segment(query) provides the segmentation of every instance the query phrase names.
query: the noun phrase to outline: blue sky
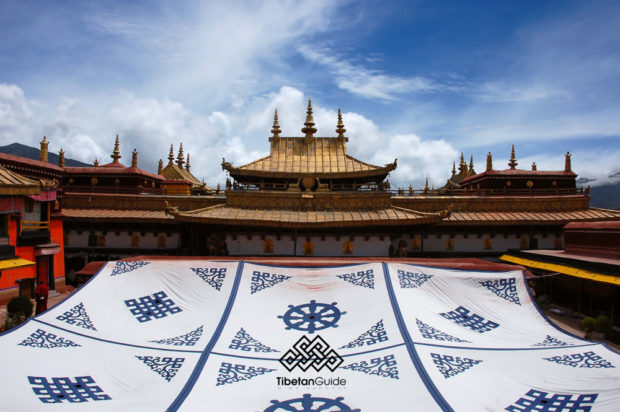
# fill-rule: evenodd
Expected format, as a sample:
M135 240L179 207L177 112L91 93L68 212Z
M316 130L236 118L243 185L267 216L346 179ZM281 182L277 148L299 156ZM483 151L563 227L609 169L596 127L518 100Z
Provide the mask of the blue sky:
M494 153L494 167L505 169L511 144L515 144L520 167L527 168L535 161L540 169L562 170L565 151L573 153L573 167L581 176L602 178L620 169L620 4L612 1L471 1L263 1L217 2L179 1L107 2L4 0L0 8L0 144L20 142L36 146L45 134L54 152L62 147L69 156L88 162L109 159L115 134L120 133L125 164L133 147L140 151L140 167L155 172L158 158L166 159L171 143L191 153L192 172L212 185L225 181L220 165L222 157L239 165L266 154L274 107L278 108L284 135L301 136L307 99L312 96L319 136L334 136L337 109L341 107L349 140L348 151L363 160L383 165L398 157L400 167L389 177L394 186L422 186L427 176L433 185L442 185L459 153L473 155L477 171L483 171L487 151Z

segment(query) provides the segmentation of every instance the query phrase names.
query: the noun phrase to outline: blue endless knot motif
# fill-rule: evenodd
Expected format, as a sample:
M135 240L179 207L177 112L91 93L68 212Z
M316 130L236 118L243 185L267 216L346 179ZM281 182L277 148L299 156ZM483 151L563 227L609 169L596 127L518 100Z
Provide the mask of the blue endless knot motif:
M149 367L149 368L169 382L177 373L181 367L185 359L183 358L164 357L142 356L136 356L136 358L140 360Z
M447 319L451 320L460 325L469 328L474 331L480 333L485 333L499 327L499 324L489 320L485 322L484 318L476 314L472 314L469 310L461 306L452 311L445 313L440 313L440 315Z
M138 321L142 323L154 319L159 319L165 317L169 314L174 314L182 311L182 309L175 305L174 301L168 298L165 292L161 291L154 294L141 297L137 299L124 300L125 305L129 308L131 313L135 316Z
M424 274L424 273L411 272L407 272L402 270L397 270L400 287L403 288L417 288L419 287L433 277L433 275Z
M433 339L441 341L456 342L469 342L469 341L458 338L448 334L444 332L434 328L416 318L416 323L421 334L425 338L429 339Z
M351 412L360 412L360 409L353 409L344 403L342 401L344 397L338 397L334 399L318 397L312 397L311 394L304 394L302 398L291 399L283 401L273 400L271 401L272 405L266 408L263 412L311 412L328 411Z
M344 369L348 369L362 372L369 375L373 375L395 379L399 379L398 373L397 363L393 354L382 357L374 358L369 361L363 361L352 363L341 368Z
M77 403L86 402L90 400L96 401L105 400L110 400L111 398L103 392L103 390L98 386L93 385L95 382L92 377L88 376L75 377L74 382L68 377L55 377L51 378L51 383L46 377L40 377L28 376L28 380L31 385L34 392L43 403L61 403L66 400L71 403Z
M511 278L507 279L503 278L504 279L497 279L480 282L479 283L501 298L514 303L518 305L521 305L518 295L516 284L516 278Z
M249 366L238 364L233 364L226 362L222 362L217 379L216 387L217 386L248 380L260 375L270 372L277 370L260 367Z
M543 392L532 389L511 405L505 408L506 411L513 412L527 412L531 411L552 412L589 412L598 395L599 394L579 394L575 395L567 394L551 394L550 397L548 392Z
M119 261L114 263L115 264L112 272L110 276L115 276L121 274L127 273L149 264L151 262L137 261Z
M214 288L219 291L222 285L226 275L227 268L215 268L191 268L191 270L197 274L201 279Z
M371 345L388 340L387 334L384 328L383 319L378 322L367 331L354 340L349 343L345 345L340 347L340 349L349 348L360 347L364 345Z
M588 352L571 354L572 355L560 355L547 358L542 358L548 361L577 368L614 368L614 366L608 361L591 351Z
M236 349L244 351L250 351L267 353L270 352L278 352L277 350L273 349L268 346L263 344L259 341L253 338L242 328L236 333L236 334L229 345L229 349Z
M549 335L545 336L547 337L543 341L533 345L534 346L568 346L568 343L552 337Z
M75 325L83 328L92 330L96 330L85 309L82 301L69 310L60 315L55 318L68 324Z
M253 271L251 279L251 295L259 291L266 289L286 280L291 278L291 276L280 275L276 274L271 274L267 272Z
M201 326L196 329L185 334L171 338L149 341L155 343L171 345L178 346L194 346L198 342L202 335L203 331L203 326Z
M355 285L372 289L374 289L374 275L373 268L365 271L359 271L356 273L350 273L339 275L337 277Z
M451 377L464 371L483 361L481 360L476 360L469 358L454 357L449 355L442 355L434 353L430 353L434 363L445 378Z
M339 326L336 324L342 315L346 314L346 311L341 312L336 306L336 301L331 304L317 303L314 299L309 303L296 306L288 305L289 310L283 315L277 317L282 318L286 325L286 330L293 329L305 331L311 334L317 330L321 330L330 327L335 327Z
M70 340L58 336L52 333L49 333L41 329L37 329L35 332L31 333L28 337L17 345L26 346L40 348L48 348L71 347L77 347L82 346Z
M325 367L334 372L343 361L336 351L331 348L324 339L317 335L314 339L310 340L307 336L303 336L281 357L279 361L289 372L298 367L304 372L312 366L318 373Z

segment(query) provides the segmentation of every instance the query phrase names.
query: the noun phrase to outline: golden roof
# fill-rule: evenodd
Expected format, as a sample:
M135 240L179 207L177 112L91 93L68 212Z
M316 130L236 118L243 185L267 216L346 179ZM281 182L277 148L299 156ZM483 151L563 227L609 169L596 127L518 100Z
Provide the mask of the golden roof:
M239 167L235 167L223 160L222 167L234 175L249 176L253 175L269 177L283 177L290 175L311 174L320 177L348 177L357 175L361 176L386 174L396 168L396 160L392 163L382 167L369 164L356 159L346 153L345 141L338 138L316 137L308 144L304 138L282 137L271 142L270 155Z
M39 194L41 190L41 183L38 181L30 179L12 171L0 166L0 195L18 195Z

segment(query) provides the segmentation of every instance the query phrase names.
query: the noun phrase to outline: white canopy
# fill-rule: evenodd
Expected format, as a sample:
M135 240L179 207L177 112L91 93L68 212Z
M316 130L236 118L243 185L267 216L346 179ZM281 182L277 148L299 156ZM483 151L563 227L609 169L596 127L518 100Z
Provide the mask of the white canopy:
M0 410L5 411L305 411L428 411L435 410L480 411L614 411L620 406L620 355L605 346L566 334L547 321L533 303L522 272L465 271L397 263L373 263L321 268L282 267L245 262L228 262L205 260L108 262L86 286L45 313L0 336Z

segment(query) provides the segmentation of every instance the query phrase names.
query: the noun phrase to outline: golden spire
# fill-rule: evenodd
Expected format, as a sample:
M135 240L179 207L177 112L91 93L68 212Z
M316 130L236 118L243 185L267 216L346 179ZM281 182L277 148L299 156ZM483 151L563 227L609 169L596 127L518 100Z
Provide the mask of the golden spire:
M160 159L158 165L158 169L157 173L158 175L162 175L163 171L163 161L164 160Z
M181 142L177 158L177 165L182 168L184 163L183 147Z
M342 119L342 116L340 108L338 110L338 121L337 126L336 133L338 133L338 140L340 141L344 141L345 139L344 133L346 132Z
M48 162L48 143L50 143L46 140L46 136L44 136L42 141L40 143L40 161L44 162Z
M565 172L570 172L572 171L571 162L571 156L572 156L568 150L565 156Z
M119 163L119 159L123 156L120 155L119 144L119 136L120 135L116 134L116 137L114 150L112 155L111 156L112 160L113 158L113 163Z
M307 111L306 122L304 123L305 127L301 129L302 133L305 133L305 143L311 143L314 138L313 134L317 132L317 129L313 127L315 124L313 120L312 111L311 100L309 98Z
M188 172L190 171L190 155L188 152L187 156L186 165L185 167Z
M425 193L428 192L429 189L428 178L426 178L424 190Z
M470 160L468 174L473 175L475 174L473 159L473 153L470 157Z
M516 160L514 145L513 143L511 151L511 155L510 160L508 164L510 168L514 170L518 164Z
M93 167L97 167L99 166L99 162L97 158L96 158L93 164Z
M467 165L465 161L464 160L464 156L463 152L461 152L459 168L459 174L462 174L467 171Z
M271 132L273 135L270 141L277 142L280 137L280 133L282 132L279 125L277 108L275 109L273 126Z
M168 165L172 165L174 162L174 155L173 146L171 143L170 152L168 157L169 163L168 161Z
M61 149L59 153L58 166L62 168L66 167L65 166L65 158L64 151L61 147Z
M492 155L490 151L487 155L487 158L486 171L490 171L493 169L492 162Z
M532 171L537 171L537 166L535 162L533 162L532 165Z
M131 167L133 168L137 168L138 166L138 153L136 149L134 147L134 151L132 153L132 160Z
M456 174L455 160L454 162L453 160L453 166L452 171L451 178L455 176Z

